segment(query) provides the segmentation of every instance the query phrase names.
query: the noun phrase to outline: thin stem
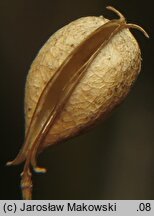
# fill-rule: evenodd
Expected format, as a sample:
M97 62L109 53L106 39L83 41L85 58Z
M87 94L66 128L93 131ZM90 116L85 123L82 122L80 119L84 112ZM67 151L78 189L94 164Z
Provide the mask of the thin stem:
M30 169L30 158L31 157L27 158L24 168L23 172L21 174L21 184L22 196L24 200L31 200L32 198L32 177L31 179L32 175Z

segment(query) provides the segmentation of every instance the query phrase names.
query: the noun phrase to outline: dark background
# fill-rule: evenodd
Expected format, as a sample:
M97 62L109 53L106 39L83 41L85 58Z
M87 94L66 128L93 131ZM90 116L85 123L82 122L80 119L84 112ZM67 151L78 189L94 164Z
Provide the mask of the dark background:
M25 0L0 0L0 45L1 49L0 56L1 63L0 64L1 110L1 136L0 143L1 149L0 160L0 199L21 199L21 195L19 186L20 182L20 173L24 164L13 167L6 167L5 164L8 160L14 159L24 140L24 114L23 112L24 88L26 76L31 63L38 51L48 38L57 30L66 24L73 20L84 16L95 15L97 16L102 14L111 19L116 17L113 13L105 9L106 5L111 5L120 10L126 17L129 22L133 22L138 24L145 28L150 35L149 41L140 32L132 30L137 39L141 47L143 60L141 73L131 92L123 104L112 114L110 118L86 134L59 145L49 148L39 156L39 164L47 167L48 171L45 175L34 174L34 184L33 199L154 199L154 104L153 96L154 94L154 58L153 54L154 44L153 40L154 30L154 19L153 0L142 1L138 0L55 0L33 0L29 1Z

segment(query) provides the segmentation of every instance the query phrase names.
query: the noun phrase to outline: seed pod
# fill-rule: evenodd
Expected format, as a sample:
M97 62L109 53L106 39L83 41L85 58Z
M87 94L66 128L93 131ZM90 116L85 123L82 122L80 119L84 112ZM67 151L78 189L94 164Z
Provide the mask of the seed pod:
M128 29L130 27L139 29L148 37L147 33L140 27L134 24L127 24L122 14L112 7L107 8L117 13L121 18L109 21L103 17L84 17L73 22L67 25L55 33L45 44L38 54L31 67L27 77L25 93L25 111L26 129L25 142L19 153L14 161L8 163L8 165L16 165L26 160L22 176L22 180L21 184L23 192L23 199L31 199L31 190L32 184L31 180L30 163L36 172L44 172L44 169L37 167L36 162L36 155L45 148L50 145L61 142L85 131L96 124L100 119L104 119L126 96L130 90L133 83L140 72L141 62L140 50L138 44L133 36Z

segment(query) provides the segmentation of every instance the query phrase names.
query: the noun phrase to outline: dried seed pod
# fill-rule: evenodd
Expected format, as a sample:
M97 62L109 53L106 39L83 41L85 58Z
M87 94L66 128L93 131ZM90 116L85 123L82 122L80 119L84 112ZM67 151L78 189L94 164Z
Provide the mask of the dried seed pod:
M16 165L26 160L22 175L22 179L21 183L24 199L30 199L32 184L31 180L30 163L36 172L44 172L44 169L37 167L36 162L36 155L46 147L70 138L86 130L94 125L99 120L105 118L107 114L113 110L126 96L139 73L141 65L141 59L139 46L135 39L128 29L130 27L138 29L148 36L146 32L140 27L134 24L127 24L122 14L112 7L107 8L117 13L121 18L110 21L102 17L84 17L73 22L67 25L55 33L45 44L38 54L31 67L27 77L25 93L25 110L26 132L25 142L18 155L14 161L8 163L8 165Z

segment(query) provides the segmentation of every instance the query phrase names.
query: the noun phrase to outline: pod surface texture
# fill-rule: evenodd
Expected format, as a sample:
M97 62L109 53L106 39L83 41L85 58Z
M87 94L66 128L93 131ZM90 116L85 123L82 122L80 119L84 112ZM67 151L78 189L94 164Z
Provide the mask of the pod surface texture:
M44 148L48 146L72 137L89 128L101 119L105 118L106 115L125 98L128 93L140 70L141 64L140 48L134 37L128 29L124 29L118 33L108 42L95 59L87 70L84 76L73 92L63 110L59 114L58 118L47 135L41 148ZM65 26L52 35L39 52L32 64L27 77L25 92L25 126L27 131L29 124L42 91L47 83L59 67L71 52L90 34L96 29L108 21L108 20L102 17L95 17L84 17L76 20Z

